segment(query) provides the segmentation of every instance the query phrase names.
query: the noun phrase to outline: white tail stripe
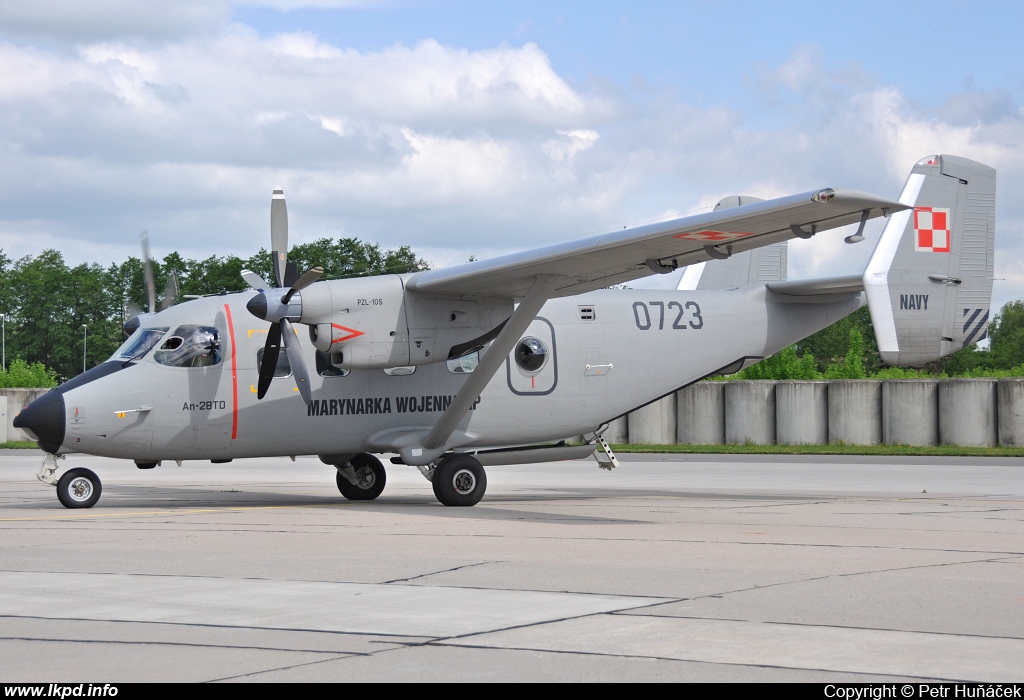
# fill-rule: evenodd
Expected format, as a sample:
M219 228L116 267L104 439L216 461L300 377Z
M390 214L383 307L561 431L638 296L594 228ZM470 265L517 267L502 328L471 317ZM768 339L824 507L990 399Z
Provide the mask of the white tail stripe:
M686 266L680 279L676 289L682 291L687 291L696 290L698 286L707 261L697 263Z
M898 342L894 316L888 282L888 274L898 249L899 243L910 221L913 210L905 210L891 215L875 248L863 275L865 291L872 310L872 319L880 352L899 352ZM898 199L901 204L912 206L916 203L925 179L925 174L911 173Z

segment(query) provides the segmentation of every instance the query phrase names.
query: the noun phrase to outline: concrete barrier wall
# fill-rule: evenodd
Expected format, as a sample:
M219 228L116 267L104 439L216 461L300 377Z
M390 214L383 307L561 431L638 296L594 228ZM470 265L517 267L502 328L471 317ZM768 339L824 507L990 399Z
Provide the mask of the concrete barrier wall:
M803 444L820 445L828 443L828 383L823 381L778 381L775 387L776 440L780 444L799 445Z
M775 382L758 380L727 381L724 392L725 404L725 441L730 444L775 444L776 434Z
M941 444L948 445L973 446L987 447L998 445L997 426L997 379L946 379L939 384L939 429Z
M677 391L677 421L676 440L679 444L716 445L725 443L725 402L724 395L726 382L699 382Z
M676 444L676 398L674 393L628 414L628 438L630 444Z
M882 437L881 402L881 382L876 380L834 380L829 382L828 395L829 444L842 443L856 445L869 445L881 443Z
M922 446L934 446L939 444L938 380L926 379L907 379L882 381L882 441L887 444Z
M6 396L8 404L5 418L7 425L7 441L23 441L32 440L24 432L13 427L13 420L25 406L51 390L44 388L0 388L0 396Z
M625 415L609 422L608 430L603 435L604 439L609 443L618 444L624 444L628 443L628 419Z
M998 380L997 389L997 429L999 445L1009 447L1024 447L1024 378L1006 378Z

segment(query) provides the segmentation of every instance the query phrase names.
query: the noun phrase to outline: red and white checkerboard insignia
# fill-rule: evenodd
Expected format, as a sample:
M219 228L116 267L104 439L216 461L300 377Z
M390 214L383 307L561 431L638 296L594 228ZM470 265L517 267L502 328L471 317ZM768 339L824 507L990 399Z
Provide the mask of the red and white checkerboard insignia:
M706 231L692 232L675 235L674 238L716 243L719 242L733 240L753 235L752 232L729 232L705 230Z
M915 247L916 251L943 252L950 252L951 235L950 228L950 210L942 208L922 207L914 207Z

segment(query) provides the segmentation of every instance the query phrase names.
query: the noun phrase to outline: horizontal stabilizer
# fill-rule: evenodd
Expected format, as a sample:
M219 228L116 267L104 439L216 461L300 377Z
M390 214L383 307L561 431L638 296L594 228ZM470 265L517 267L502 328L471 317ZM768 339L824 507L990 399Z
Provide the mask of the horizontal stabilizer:
M864 287L862 275L845 276L805 280L769 282L767 286L769 290L781 294L795 296L811 296L837 294L851 294L863 291Z

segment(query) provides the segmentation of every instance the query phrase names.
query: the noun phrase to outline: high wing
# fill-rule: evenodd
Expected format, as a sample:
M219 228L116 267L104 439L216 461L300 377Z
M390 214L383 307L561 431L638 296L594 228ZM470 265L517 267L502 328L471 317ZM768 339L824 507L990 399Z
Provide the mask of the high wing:
M828 188L614 232L461 265L418 273L407 280L406 288L415 293L434 295L525 297L539 276L551 276L554 286L549 297L569 296L626 282L658 272L670 272L678 267L714 259L723 259L733 254L797 237L808 238L819 232L856 223L910 208L899 202L854 190Z

